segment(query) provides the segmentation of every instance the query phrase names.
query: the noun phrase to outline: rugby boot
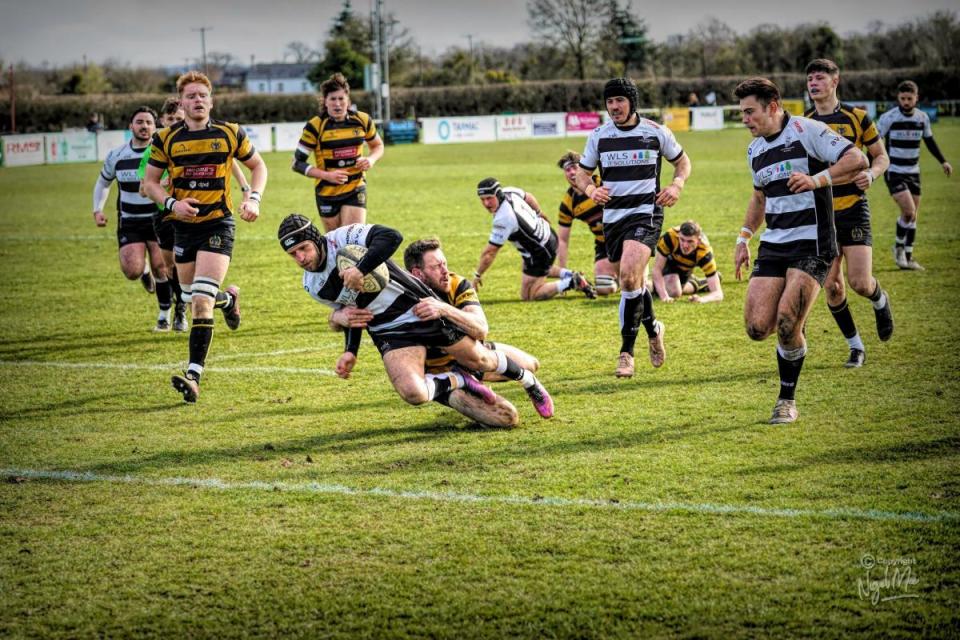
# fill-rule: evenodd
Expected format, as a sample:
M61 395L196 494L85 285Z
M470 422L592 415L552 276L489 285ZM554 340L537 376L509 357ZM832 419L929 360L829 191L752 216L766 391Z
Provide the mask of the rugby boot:
M496 401L496 396L494 392L477 379L468 371L458 366L454 366L452 371L461 375L463 379L464 383L463 389L467 392L480 398L487 404L493 405Z
M859 368L863 366L865 362L865 351L861 349L851 348L848 360L845 362L844 367L849 368Z
M660 320L656 321L657 329L657 333L653 338L649 338L649 354L651 363L655 368L659 368L664 364L666 355L663 338L665 331L665 326Z
M241 320L241 316L239 306L239 289L236 285L231 285L224 290L233 297L233 304L229 311L225 310L223 312L225 321L229 329L235 330L239 327Z
M778 399L773 411L769 424L785 424L794 422L798 417L799 413L794 400L782 399Z
M173 325L173 330L176 332L185 332L188 330L188 326L186 318L186 305L183 303L177 303L175 307Z
M171 383L175 390L183 396L184 402L191 404L196 403L199 395L199 383L195 380L184 375L174 375L171 379Z
M533 385L525 389L535 408L541 417L546 419L551 418L554 414L554 405L551 396L539 381L535 381Z
M618 361L618 365L615 372L616 377L621 378L631 378L634 374L634 359L632 355L626 352L621 352Z
M154 294L156 290L156 285L155 280L153 275L150 271L146 271L141 274L139 279L146 292L150 294Z
M896 265L901 269L909 269L908 265L907 260L905 253L905 248L898 246L894 246L894 256Z
M571 287L585 295L589 299L596 299L597 295L595 287L587 280L581 272L574 272L571 278Z
M888 341L892 336L894 329L894 321L889 296L886 291L883 291L885 302L884 306L879 309L874 309L876 321L878 336L881 341Z
M153 330L155 332L161 333L165 332L169 332L171 328L169 321L165 318L159 318Z
M902 269L918 271L925 271L925 268L921 265L912 257L905 259L905 266L901 266Z

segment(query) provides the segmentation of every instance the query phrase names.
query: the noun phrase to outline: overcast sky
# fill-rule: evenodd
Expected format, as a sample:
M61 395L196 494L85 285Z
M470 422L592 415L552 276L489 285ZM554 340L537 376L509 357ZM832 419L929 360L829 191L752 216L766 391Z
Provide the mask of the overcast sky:
M281 61L287 43L297 40L318 48L343 0L229 0L223 3L199 0L0 0L0 59L8 63L22 60L37 66L44 61L59 66L81 61L102 62L110 57L136 66L184 65L184 60L201 57L201 33L191 30L203 26L213 27L206 34L206 51L230 53L246 65L254 55L257 62ZM795 2L774 2L770 0L706 1L633 0L634 13L644 18L654 40L661 41L671 34L684 33L708 16L715 16L742 34L762 22L787 26L824 19L839 33L864 30L872 19L895 25L940 9L957 10L959 0L878 0L851 2L832 0L799 0ZM474 43L504 46L530 40L525 0L384 0L385 10L394 14L427 54L439 53L452 46L466 47L470 35ZM352 6L357 13L369 12L372 0L353 0Z

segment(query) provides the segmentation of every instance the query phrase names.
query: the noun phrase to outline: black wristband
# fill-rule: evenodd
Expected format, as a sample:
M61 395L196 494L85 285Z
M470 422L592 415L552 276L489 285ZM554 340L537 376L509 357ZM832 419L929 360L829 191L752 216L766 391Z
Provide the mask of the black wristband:
M173 196L168 196L164 202L164 209L167 211L173 212L173 208L177 201Z

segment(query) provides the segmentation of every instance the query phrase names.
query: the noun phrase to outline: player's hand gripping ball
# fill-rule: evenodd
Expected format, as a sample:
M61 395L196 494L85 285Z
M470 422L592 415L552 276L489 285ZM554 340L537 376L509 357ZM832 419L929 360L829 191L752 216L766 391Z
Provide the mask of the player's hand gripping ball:
M336 265L338 270L342 271L350 267L355 267L367 252L367 248L360 245L349 244L338 249L336 256ZM363 280L362 291L366 293L375 293L381 291L389 282L389 272L386 263L382 263L372 271L364 276Z

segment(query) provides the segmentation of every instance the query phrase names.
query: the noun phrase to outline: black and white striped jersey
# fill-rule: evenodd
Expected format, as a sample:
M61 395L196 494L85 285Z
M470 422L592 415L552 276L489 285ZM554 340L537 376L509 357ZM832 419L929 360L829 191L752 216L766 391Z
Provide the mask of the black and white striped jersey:
M684 152L670 129L644 118L640 118L638 124L628 129L617 127L611 120L597 128L589 135L580 162L581 168L591 172L599 166L602 184L610 190L610 200L604 205L603 224L612 224L628 216L639 215L662 215L662 207L655 203L656 195L660 190L660 176L662 159L666 158L671 164L679 159Z
M421 298L430 296L437 297L428 287L390 260L385 261L391 278L386 287L376 293L361 293L356 297L355 305L373 312L374 318L368 325L369 332L380 332L389 331L408 324L422 321L411 311ZM345 306L337 301L345 289L336 264L336 252L344 246L350 244L368 247L372 235L376 234L376 225L354 224L339 228L325 235L326 247L325 262L318 272L305 271L303 275L303 287L315 300L335 310Z
M920 145L923 138L933 138L929 117L924 111L914 108L910 114L905 113L898 107L882 114L878 121L879 133L884 138L890 160L888 171L892 173L911 174L919 174Z
M551 254L551 250L547 248L551 241L552 234L549 222L534 211L525 201L526 192L516 187L505 187L503 190L504 198L493 217L493 225L488 243L501 247L509 240L523 257L528 259L536 258L541 254Z
M108 183L116 179L118 183L118 192L117 209L122 219L150 218L157 210L157 206L150 198L139 195L140 181L138 171L145 148L134 148L131 140L121 146L111 150L106 157L100 176Z
M790 175L795 172L812 175L826 169L854 145L821 122L785 114L782 129L772 136L756 138L747 149L748 164L754 176L754 188L763 192L765 199L765 229L760 239L758 258L789 259L809 256L834 257L837 253L836 236L832 203L832 190L829 186L801 193L792 193L787 186Z

